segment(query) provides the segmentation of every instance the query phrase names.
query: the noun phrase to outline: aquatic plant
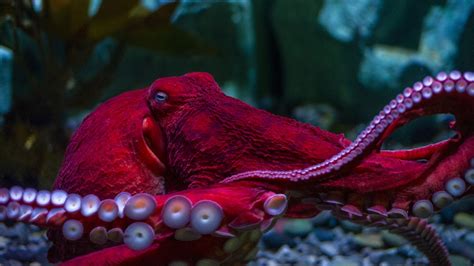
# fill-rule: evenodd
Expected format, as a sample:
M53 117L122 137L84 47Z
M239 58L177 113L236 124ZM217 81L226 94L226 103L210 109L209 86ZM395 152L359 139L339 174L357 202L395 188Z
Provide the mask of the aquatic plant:
M152 8L142 5L142 1L132 0L75 1L71 0L51 1L30 0L23 1L7 0L0 3L0 23L1 28L0 43L13 51L14 75L12 106L5 118L5 122L0 134L0 141L16 143L2 148L0 157L6 165L19 165L18 157L10 155L20 153L19 157L26 156L31 152L30 146L42 145L35 154L36 160L31 160L22 170L28 172L29 182L35 183L32 177L39 173L52 177L57 170L58 162L51 164L46 162L61 155L70 133L65 122L67 116L91 108L102 98L105 89L113 77L127 48L131 45L145 48L161 53L186 55L206 52L208 48L190 34L173 25L170 19L179 2L168 2ZM20 176L14 171L1 174L5 177L25 178L25 175ZM21 128L29 130L28 134L23 134L24 138L19 139L17 133ZM46 172L36 171L48 164ZM42 134L38 132L49 131L52 134ZM27 145L23 152L18 148ZM16 151L7 148L15 147Z

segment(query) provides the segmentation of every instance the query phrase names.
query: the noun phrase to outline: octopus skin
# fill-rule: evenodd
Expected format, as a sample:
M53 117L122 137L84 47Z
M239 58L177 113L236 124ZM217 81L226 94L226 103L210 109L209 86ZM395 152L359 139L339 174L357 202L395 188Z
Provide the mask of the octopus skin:
M0 220L11 220L31 223L49 228L48 236L54 244L49 253L50 261L70 265L240 265L251 259L256 255L258 239L281 217L301 218L314 216L322 210L331 210L338 218L369 226L381 227L402 235L425 254L433 265L449 265L448 254L441 240L426 219L455 200L473 193L474 175L474 142L473 134L474 73L453 71L424 79L407 88L382 109L353 142L344 137L297 121L260 110L223 94L211 75L204 73L192 73L178 77L160 78L146 88L123 93L102 104L86 118L70 140L62 166L51 191L17 187L0 189ZM448 140L415 149L388 151L381 150L382 143L396 129L417 118L438 113L452 113L457 121L451 125L456 135Z

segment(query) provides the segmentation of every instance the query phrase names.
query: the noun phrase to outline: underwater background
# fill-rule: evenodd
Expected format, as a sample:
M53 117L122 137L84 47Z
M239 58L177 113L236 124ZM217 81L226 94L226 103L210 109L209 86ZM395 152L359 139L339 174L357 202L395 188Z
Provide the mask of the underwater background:
M157 78L197 71L210 72L226 93L257 107L315 125L333 132L342 132L352 140L389 100L406 87L428 75L455 69L466 71L474 71L474 0L231 0L227 1L109 0L30 0L1 0L0 5L0 186L5 187L16 185L49 189L58 171L69 138L85 116L104 100L125 91L147 86ZM313 219L280 221L262 240L261 250L251 265L427 265L428 261L403 239L388 232L336 220L330 213L324 212ZM474 261L474 202L472 198L457 202L431 218L450 251L454 265L471 265ZM46 254L49 245L42 230L33 226L0 223L0 265L47 265ZM386 148L416 147L450 137L448 123L452 118L447 114L420 119L398 131L386 143Z

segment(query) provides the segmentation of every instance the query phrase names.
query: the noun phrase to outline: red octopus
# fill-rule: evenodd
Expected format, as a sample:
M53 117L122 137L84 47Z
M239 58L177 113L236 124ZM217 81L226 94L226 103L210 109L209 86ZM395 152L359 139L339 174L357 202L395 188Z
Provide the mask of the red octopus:
M474 175L474 108L474 73L453 71L426 78L403 91L381 111L353 142L339 135L297 121L260 110L223 94L211 75L204 73L191 73L183 76L158 79L147 88L123 93L102 104L85 119L72 138L52 192L18 187L0 189L0 218L32 223L50 228L48 235L54 244L49 253L49 261L72 265L239 265L255 257L258 239L281 217L312 217L322 210L331 210L337 217L365 225L386 228L407 238L427 256L432 264L449 265L446 250L439 237L425 219L454 200L473 193ZM416 118L436 113L452 113L457 121L451 125L457 136L442 142L410 150L385 151L380 149L383 142L395 129Z

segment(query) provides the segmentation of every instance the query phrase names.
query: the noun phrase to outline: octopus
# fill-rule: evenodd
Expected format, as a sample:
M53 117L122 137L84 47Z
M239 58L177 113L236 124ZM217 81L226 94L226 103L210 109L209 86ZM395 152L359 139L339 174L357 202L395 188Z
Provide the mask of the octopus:
M242 265L256 257L258 240L282 217L303 218L312 217L324 210L330 210L335 216L358 224L386 229L403 236L424 253L432 265L449 265L448 252L427 218L454 201L474 192L474 72L451 71L429 76L405 89L384 107L354 141L311 125L255 108L224 94L209 73L190 73L183 76L160 78L146 88L123 93L101 104L85 119L70 140L62 165L51 191L16 186L0 189L0 219L29 223L48 228L48 237L54 243L47 256L51 262L66 265ZM384 150L381 145L398 128L417 118L438 113L451 113L456 119L450 125L456 135L444 141L406 150Z

